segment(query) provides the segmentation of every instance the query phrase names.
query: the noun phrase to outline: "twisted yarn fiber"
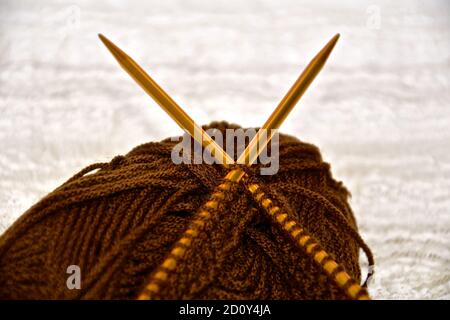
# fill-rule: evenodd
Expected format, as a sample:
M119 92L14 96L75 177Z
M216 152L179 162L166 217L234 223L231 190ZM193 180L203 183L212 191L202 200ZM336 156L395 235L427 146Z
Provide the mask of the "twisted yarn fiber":
M138 146L125 156L115 157L111 162L90 165L25 212L0 238L0 299L135 299L146 284L150 275L164 260L173 245L185 230L195 214L227 172L221 165L174 165L171 160L171 151L176 142L167 139L159 143L152 142ZM193 240L183 257L158 293L158 298L167 299L347 299L345 293L278 227L274 225L248 193L244 186L235 183L221 207ZM317 148L287 135L279 135L280 168L277 174L270 176L259 176L260 166L256 164L246 171L253 179L257 179L271 197L296 219L298 223L317 239L325 250L356 280L360 280L358 253L361 246L373 263L372 255L358 234L355 220L347 201L349 194L343 185L332 178L329 164L323 162ZM71 265L78 265L81 270L81 290L67 289L67 268ZM225 122L215 122L203 128L238 128Z

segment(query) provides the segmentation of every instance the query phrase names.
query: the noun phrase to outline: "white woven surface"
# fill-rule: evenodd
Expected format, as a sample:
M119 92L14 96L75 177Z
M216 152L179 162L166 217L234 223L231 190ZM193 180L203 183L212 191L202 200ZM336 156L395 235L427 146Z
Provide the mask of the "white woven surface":
M450 78L450 4L444 1L325 2L321 1L222 1L130 2L123 4L118 1L0 1L0 7L0 232L4 231L27 208L83 167L93 162L108 161L116 154L124 154L138 144L180 134L180 130L123 72L96 37L97 32L104 33L134 57L200 124L214 120L226 120L246 126L260 126L312 56L338 31L342 36L328 64L281 129L320 147L326 160L332 164L334 175L345 183L353 193L352 204L363 235L376 255L377 275L370 292L376 298L450 298Z

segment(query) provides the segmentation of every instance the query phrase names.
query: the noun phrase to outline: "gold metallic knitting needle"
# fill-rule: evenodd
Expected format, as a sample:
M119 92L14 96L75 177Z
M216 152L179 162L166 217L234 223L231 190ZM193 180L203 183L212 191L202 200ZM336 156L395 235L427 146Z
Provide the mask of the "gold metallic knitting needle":
M340 35L336 34L314 58L313 58L287 93L265 123L260 129L240 156L237 161L238 164L245 164L249 166L253 164L278 129L312 82L321 70L332 51ZM238 182L243 177L244 173L242 170L232 170L227 176L230 180ZM265 134L262 133L266 130Z
M223 149L219 146L169 97L145 72L142 68L121 50L111 42L100 34L99 36L102 41L118 61L119 63L132 77L184 130L205 147L212 146L212 155L218 158L220 153L226 160L226 164L234 162ZM336 35L318 55L313 59L288 93L283 99L261 129L278 129L289 113L318 73L322 67L334 46L337 40L339 35ZM246 174L240 169L234 169L229 172L225 178L230 181L238 182ZM252 154L252 147L249 145L241 156L250 161L245 164L251 165L256 159L263 148L261 148L255 152L255 158L247 156ZM251 145L260 145L261 134L259 134L253 140L257 142ZM150 297L146 292L139 294L139 299L146 299ZM151 282L146 288L154 289L159 287ZM330 260L330 263L337 268L338 264ZM272 135L264 141L267 145ZM336 280L340 286L344 286L339 281L336 275ZM249 187L250 192L254 193L252 186ZM345 281L351 278L346 274ZM287 215L279 213L279 217ZM199 131L202 138L198 139ZM369 298L366 294L363 298Z
M211 155L215 157L219 162L225 164L225 165L234 163L234 161L209 135L204 132L202 128L195 123L189 116L136 62L123 51L101 34L99 34L99 38L117 60L120 65L144 90L148 94L159 104L162 109L168 113L177 124L185 131L206 148L210 148Z
M225 164L230 164L234 162L225 151L188 116L156 83L135 61L100 33L99 37L125 70L177 123L184 130L205 147L212 146L211 153L221 164L225 158ZM296 104L322 68L339 38L339 34L336 34L314 58L309 64L282 100L266 122L241 155L237 162L252 165L274 134L274 130L278 129L289 113ZM230 172L229 178L237 182L243 177L243 171L237 170L240 172ZM269 134L265 136L261 134L262 130L268 130Z
M259 155L270 140L274 134L300 99L306 90L321 70L328 58L338 40L340 35L336 34L312 60L301 74L297 80L284 97L265 123L258 132L238 159L236 163L251 165L255 162ZM263 130L267 130L267 135L262 135Z

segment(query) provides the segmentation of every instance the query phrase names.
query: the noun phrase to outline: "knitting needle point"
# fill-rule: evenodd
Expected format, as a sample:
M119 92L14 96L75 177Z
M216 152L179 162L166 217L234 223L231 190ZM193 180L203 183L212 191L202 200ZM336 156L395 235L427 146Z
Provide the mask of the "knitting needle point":
M312 82L321 70L339 39L340 35L336 34L310 62L270 116L268 119L258 132L238 159L236 163L250 165L254 163L264 148L268 143L277 129L278 129ZM264 130L267 130L266 134L262 134Z
M115 58L123 69L142 87L147 94L151 96L170 117L185 131L206 148L210 148L211 153L219 162L226 165L234 163L234 160L199 126L188 115L158 84L128 55L103 35L99 34L99 38Z

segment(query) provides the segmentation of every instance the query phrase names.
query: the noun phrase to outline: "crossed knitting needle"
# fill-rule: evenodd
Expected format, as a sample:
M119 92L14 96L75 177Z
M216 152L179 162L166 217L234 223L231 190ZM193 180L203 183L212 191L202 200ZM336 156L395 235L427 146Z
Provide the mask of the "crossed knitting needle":
M236 163L251 166L265 147L325 64L339 37L339 33L335 35L311 61L267 120L254 137L236 162L163 90L134 60L104 36L99 34L101 40L123 68L162 108L179 126L205 148L209 149L212 156L226 167ZM218 189L200 210L200 220L195 220L193 226L186 231L184 236L176 243L171 253L152 276L149 282L137 299L151 299L159 292L161 284L166 281L170 272L174 270L178 262L191 242L191 238L196 236L200 227L204 225L203 219L208 219L211 210L217 209L219 199L224 199L224 191L229 191L231 183L238 183L242 181L257 202L281 228L289 232L295 243L299 246L319 264L328 275L332 276L338 286L346 292L350 298L365 300L370 298L365 288L363 288L331 257L307 231L299 227L289 214L282 212L264 192L258 183L246 183L248 176L242 168L234 167L224 178L225 182L219 185ZM267 129L268 135L262 133Z

